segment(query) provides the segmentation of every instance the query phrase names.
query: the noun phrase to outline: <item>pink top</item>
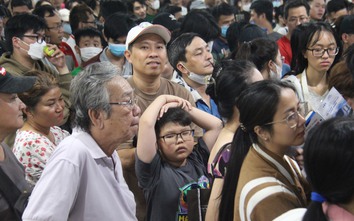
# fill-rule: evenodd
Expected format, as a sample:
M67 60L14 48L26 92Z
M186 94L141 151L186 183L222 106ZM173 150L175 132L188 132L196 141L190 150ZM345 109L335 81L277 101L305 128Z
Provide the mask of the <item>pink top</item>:
M25 168L26 180L28 180L31 184L35 185L39 179L44 168L49 158L56 147L63 139L69 135L68 132L56 126L49 128L55 139L55 143L53 143L45 136L36 132L27 130L25 131L17 130L13 151L17 159L22 163Z
M328 202L324 202L322 205L323 211L326 216L332 221L353 221L354 219L354 215L349 212L341 207L338 206L334 204L329 204Z

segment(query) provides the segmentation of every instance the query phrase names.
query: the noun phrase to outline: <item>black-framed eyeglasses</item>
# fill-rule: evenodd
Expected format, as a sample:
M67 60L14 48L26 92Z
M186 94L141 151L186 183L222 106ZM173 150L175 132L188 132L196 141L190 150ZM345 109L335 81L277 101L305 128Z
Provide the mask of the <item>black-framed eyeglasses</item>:
M33 35L29 34L27 35L23 35L23 37L34 38L36 39L36 42L40 44L44 42L45 40L45 42L49 42L49 37L44 35L45 36L41 35L31 34Z
M182 137L180 138L184 141L188 141L193 140L194 132L194 130L192 129L188 130L185 130L179 133L172 133L164 135L165 136L160 136L159 138L163 139L166 144L172 144L177 143L178 139L178 137Z
M307 50L311 51L313 56L316 57L322 57L326 51L327 53L330 57L333 57L337 55L339 51L339 47L335 47L337 48L325 48L327 49L321 48L312 48L314 49L307 48Z
M111 102L108 104L113 105L127 106L132 108L136 103L137 105L137 102L138 98L134 97L127 101L117 102Z
M47 29L51 30L51 29L55 30L59 30L59 29L63 28L63 22L57 24L53 27L48 27Z
M305 103L301 103L301 105L298 109L297 111L293 112L289 115L283 120L270 122L265 124L265 125L269 125L278 123L282 123L286 122L287 126L292 129L296 128L298 126L299 122L299 117L301 116L302 118L305 114L305 110L304 107Z

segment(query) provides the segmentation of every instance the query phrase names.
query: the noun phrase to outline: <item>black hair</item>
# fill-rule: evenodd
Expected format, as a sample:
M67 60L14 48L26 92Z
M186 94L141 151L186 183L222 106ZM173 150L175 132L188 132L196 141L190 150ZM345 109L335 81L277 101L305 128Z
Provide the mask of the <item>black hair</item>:
M244 42L248 42L253 40L257 38L264 38L268 37L266 32L259 27L258 25L252 24L247 24L242 28L241 33L239 39L239 44L243 43Z
M219 36L221 31L215 19L210 13L205 10L193 9L195 10L190 11L185 17L181 25L179 35L184 34L182 33L193 32L199 34L201 37L205 42L209 42L215 39Z
M235 22L230 25L227 31L226 37L229 48L231 52L236 51L237 51L239 43L239 37L241 33L242 28L249 23L245 21L240 21L242 22Z
M100 17L101 15L104 19L104 20L108 19L109 16L115 13L120 12L126 14L128 13L128 10L126 4L121 1L117 0L108 0L106 1L102 1L100 7Z
M314 192L316 192L325 198L328 203L335 204L346 204L354 197L354 175L354 151L353 147L354 139L354 119L349 117L342 117L340 118L333 118L320 124L320 125L310 131L310 133L305 142L303 155L304 157L304 167L308 180L312 186ZM326 221L328 220L322 209L322 203L314 201L312 201L306 211L303 221L308 221L312 220L321 221Z
M75 41L76 45L79 46L79 44L81 37L85 37L87 36L92 38L95 37L99 37L101 41L102 46L105 45L105 41L102 34L98 29L90 27L86 27L88 28L79 29L74 33Z
M169 108L167 112L163 114L163 115L160 119L156 121L155 128L155 132L157 139L160 135L161 129L162 128L168 123L174 123L178 124L182 126L186 126L191 125L192 121L192 119L188 112L184 111L181 107L176 107L172 108Z
M254 10L257 14L258 15L260 15L264 13L267 20L272 24L273 18L273 5L271 1L267 0L256 0L258 1L253 1L250 7L250 10Z
M23 6L27 6L29 10L30 9L33 9L32 1L30 0L11 0L10 2L10 6L11 10L15 7Z
M280 5L279 7L275 7L274 10L275 14L274 18L277 23L279 22L279 18L280 16L284 17L284 5Z
M206 91L210 96L217 104L219 113L223 118L227 120L231 120L234 113L234 109L236 100L243 91L252 83L251 79L256 68L252 62L245 60L223 60L214 68L213 75L214 80L215 78L215 83L209 85Z
M159 10L161 11L159 12L164 12L169 13L173 15L176 15L174 14L182 11L182 8L178 6L172 5L167 5Z
M326 8L327 14L330 14L334 12L334 13L343 9L348 9L349 5L348 1L344 0L332 0L328 2Z
M314 23L309 23L305 25L303 25L303 30L299 34L298 38L297 57L296 64L294 68L295 72L298 73L302 73L304 69L306 69L308 65L308 60L305 58L303 53L307 50L307 48L311 47L310 43L312 42L314 44L318 41L321 36L322 31L323 32L327 32L331 33L334 37L337 45L338 48L339 46L339 52L336 56L332 65L333 66L337 63L339 59L342 52L341 42L338 36L331 26L328 23L324 22L318 22Z
M179 61L185 62L187 61L186 56L186 47L190 45L194 38L198 37L202 38L198 34L190 32L189 33L185 33L179 36L175 39L168 45L167 50L168 59L172 67L176 70L179 75L181 75L180 71L177 69L177 65Z
M12 16L10 10L6 7L4 5L0 5L0 16L3 17L10 18Z
M136 24L129 14L124 14L120 12L116 12L118 13L114 13L108 17L105 21L104 26L104 33L107 39L111 39L115 40L120 37L125 36L128 34L129 30L135 26L136 26Z
M21 14L10 18L6 24L5 27L5 36L7 48L11 53L13 50L12 38L17 37L21 39L26 32L33 30L34 34L40 31L45 31L47 27L46 23L44 19L32 14Z
M247 42L249 42L255 39L260 38L268 38L268 34L257 25L253 24L246 24L242 27L241 28L240 33L237 40L237 47L233 50L230 56L230 58L234 59L238 51L241 44Z
M249 42L242 43L235 57L236 61L238 59L243 59L248 60L254 63L260 72L264 70L267 66L267 65L270 60L275 61L278 54L278 46L276 42L270 39L266 38L259 38L253 40Z
M353 77L354 79L354 44L353 44L347 48L346 53L346 58L345 60L349 70L350 70Z
M34 14L42 18L48 17L52 17L57 13L55 8L51 5L44 5L40 6L36 8L32 11L32 14ZM45 14L49 13L48 14L48 15Z
M234 15L236 11L236 9L234 7L229 4L225 2L223 2L218 5L214 6L211 10L211 12L217 22L219 21L220 16L225 15L223 16Z
M87 14L94 14L93 10L85 4L79 4L72 8L71 12L70 10L69 20L71 28L73 33L79 28L79 23L82 22L88 21L89 18Z
M133 14L134 12L134 3L137 2L141 4L141 5L145 5L146 7L146 4L144 0L130 0L126 2L127 10L131 13Z
M289 14L289 10L295 8L301 7L301 6L305 7L307 15L308 17L309 15L310 7L308 3L304 0L289 0L285 3L284 10L284 18L287 19Z
M295 90L290 83L277 80L263 80L252 84L242 92L236 101L236 106L239 111L239 118L244 127L244 130L239 127L236 131L231 146L231 152L229 162L227 166L227 172L224 178L224 183L221 194L221 199L219 209L219 220L228 221L232 221L234 212L234 202L238 180L244 159L253 143L258 143L257 135L254 131L255 126L260 126L264 129L272 133L273 129L272 125L264 125L273 121L274 116L276 113L278 105L280 101L281 92L285 89Z

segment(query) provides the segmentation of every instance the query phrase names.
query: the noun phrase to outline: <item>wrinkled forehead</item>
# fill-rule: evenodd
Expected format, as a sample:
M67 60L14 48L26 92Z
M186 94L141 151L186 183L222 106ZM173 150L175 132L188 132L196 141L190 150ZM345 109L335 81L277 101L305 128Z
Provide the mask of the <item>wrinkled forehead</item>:
M133 89L127 81L127 80L120 76L117 76L107 83L107 88L110 95L110 96L119 97L133 96L134 95L134 91Z

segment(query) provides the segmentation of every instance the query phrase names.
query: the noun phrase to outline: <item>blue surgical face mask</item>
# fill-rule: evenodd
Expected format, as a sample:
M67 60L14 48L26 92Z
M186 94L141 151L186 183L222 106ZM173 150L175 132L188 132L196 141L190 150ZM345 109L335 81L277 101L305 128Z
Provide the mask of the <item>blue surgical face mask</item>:
M229 27L228 25L223 25L221 28L221 36L225 38L226 38L227 31Z
M65 33L72 34L72 30L70 24L68 23L63 23L63 28Z
M126 48L125 44L119 44L109 43L109 46L108 47L110 51L114 56L121 57L123 56L126 49Z

